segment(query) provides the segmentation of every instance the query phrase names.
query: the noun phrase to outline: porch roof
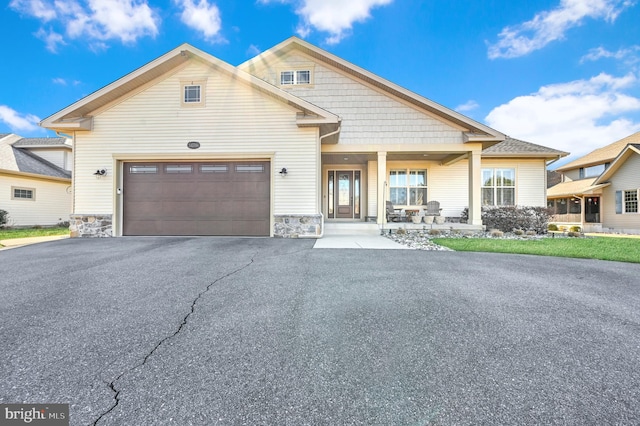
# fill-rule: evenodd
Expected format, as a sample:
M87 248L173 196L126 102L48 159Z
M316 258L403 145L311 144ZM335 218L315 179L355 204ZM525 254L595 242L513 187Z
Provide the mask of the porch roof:
M547 198L554 198L578 195L587 195L599 193L601 189L609 185L609 183L601 184L595 184L596 178L591 179L585 179L561 183L547 189Z

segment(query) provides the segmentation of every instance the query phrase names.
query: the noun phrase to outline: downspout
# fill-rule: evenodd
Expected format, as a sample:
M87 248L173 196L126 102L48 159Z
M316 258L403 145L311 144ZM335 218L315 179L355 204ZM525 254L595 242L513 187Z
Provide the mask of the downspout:
M324 216L321 210L319 213L321 217L321 231L319 235L313 236L302 236L302 238L323 238L324 234ZM323 139L334 135L339 133L341 130L341 118L338 123L338 128L334 131L324 135L320 137L320 146L322 143ZM322 169L322 164L320 167L321 171ZM321 185L322 187L322 182ZM322 201L322 196L321 199Z
M71 173L71 177L72 183L71 187L72 191L72 195L71 214L75 214L75 187L76 167L75 144L76 146L75 136L75 132L71 135L62 132L56 129L55 134L60 137L64 137L72 140L72 161L73 169ZM71 219L69 216L69 220Z

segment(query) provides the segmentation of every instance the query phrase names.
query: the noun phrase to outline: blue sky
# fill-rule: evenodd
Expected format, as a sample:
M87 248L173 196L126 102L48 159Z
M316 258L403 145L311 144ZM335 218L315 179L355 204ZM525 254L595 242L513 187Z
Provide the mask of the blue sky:
M247 0L11 0L2 8L3 78L0 82L0 133L16 133L26 137L55 136L37 125L39 121L132 71L181 44L185 41L235 66L294 34L382 77L511 136L572 153L572 159L640 130L640 0L533 0L521 3L510 0Z

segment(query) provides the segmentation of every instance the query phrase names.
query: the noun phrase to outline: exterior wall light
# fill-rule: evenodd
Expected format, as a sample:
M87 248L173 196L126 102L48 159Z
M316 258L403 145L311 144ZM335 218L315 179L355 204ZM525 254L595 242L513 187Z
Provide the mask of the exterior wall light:
M279 173L282 177L286 177L287 173L288 173L286 168L283 167L279 172Z
M97 169L95 173L93 173L94 176L98 179L100 179L102 177L107 175L107 171L106 168L101 168L103 169Z

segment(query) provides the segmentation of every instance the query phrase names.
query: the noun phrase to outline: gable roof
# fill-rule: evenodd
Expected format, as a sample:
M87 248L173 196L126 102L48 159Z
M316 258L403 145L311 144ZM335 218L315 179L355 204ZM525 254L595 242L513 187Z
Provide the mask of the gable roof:
M508 137L503 141L488 148L487 148L482 151L482 157L486 157L490 158L495 157L533 157L538 158L543 157L547 159L558 159L568 155L568 153L563 151L558 150L539 145L513 138Z
M640 143L638 144L628 144L619 154L607 169L597 178L596 183L603 183L609 180L616 172L628 159L630 157L635 154L640 156ZM640 177L640 171L638 171L639 175Z
M158 58L65 108L42 120L40 126L59 131L92 130L92 113L123 97L128 95L133 91L161 77L192 60L198 60L219 71L231 76L236 80L248 85L267 95L293 107L301 112L297 120L299 126L321 126L321 135L337 130L341 119L336 115L278 88L186 43L185 43Z
M311 57L340 70L379 89L403 100L419 108L427 111L443 119L454 123L466 129L465 137L466 141L497 142L504 140L506 136L500 132L422 96L408 90L330 53L296 37L292 37L238 66L239 69L250 70L254 64L268 61L270 57L281 56L294 50L298 50Z
M637 132L616 142L595 150L567 164L556 169L558 171L565 171L585 167L602 164L613 161L629 143L640 143L640 132Z
M0 172L13 174L30 176L38 178L46 178L56 180L70 181L71 177L71 173L36 155L23 148L17 148L13 146L7 141L0 142Z

